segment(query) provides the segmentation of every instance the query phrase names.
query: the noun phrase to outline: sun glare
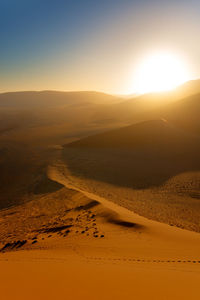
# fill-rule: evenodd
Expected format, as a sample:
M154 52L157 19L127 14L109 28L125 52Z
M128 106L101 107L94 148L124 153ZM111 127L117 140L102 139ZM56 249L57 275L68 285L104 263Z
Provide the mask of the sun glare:
M143 62L139 65L138 70L135 75L134 86L135 84L135 92L142 94L144 93L165 91L170 90L183 83L189 80L189 73L183 61L177 57L173 55L166 53L162 53L160 54L156 54L146 58Z

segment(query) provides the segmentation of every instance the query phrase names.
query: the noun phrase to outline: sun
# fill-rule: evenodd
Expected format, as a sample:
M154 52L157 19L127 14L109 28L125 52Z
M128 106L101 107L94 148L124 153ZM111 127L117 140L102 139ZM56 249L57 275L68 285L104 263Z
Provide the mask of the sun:
M149 56L143 62L139 64L138 69L136 72L134 80L135 92L141 94L152 92L158 92L165 91L173 89L179 85L189 80L189 73L183 61L178 57L172 54L168 53L160 53Z

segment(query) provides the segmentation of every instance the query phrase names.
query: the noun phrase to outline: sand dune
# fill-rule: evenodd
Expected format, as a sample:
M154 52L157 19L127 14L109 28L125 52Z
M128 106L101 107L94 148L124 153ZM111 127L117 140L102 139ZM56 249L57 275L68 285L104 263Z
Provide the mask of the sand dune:
M152 149L157 149L160 151L161 146L168 151L176 151L176 148L186 147L189 142L191 144L189 148L194 148L194 145L198 145L199 139L186 133L178 127L176 127L165 119L161 119L159 120L152 120L139 123L126 127L103 133L93 136L88 137L81 140L70 143L67 147L109 148L127 148L138 149L142 150L142 147L149 147L148 151Z
M153 120L140 123L88 137L65 145L64 155L72 172L91 178L119 185L137 188L145 188L162 185L170 178L184 172L196 171L200 171L199 149L200 151L200 140L199 136L192 134L178 127L174 126L174 124L162 119L163 120Z
M199 81L189 83L170 93L137 97L133 99L121 98L93 92L67 93L47 91L38 92L9 93L0 95L0 165L1 169L0 178L0 282L2 299L102 299L199 299L200 262L199 253L200 245L199 204L200 194L199 125Z
M64 159L69 169L70 174L79 180L79 184L83 184L89 191L96 191L97 194L107 196L112 200L119 201L120 198L124 206L150 218L184 228L200 231L198 223L200 211L198 206L200 182L200 161L199 157L200 149L200 137L165 120L155 120L140 123L88 137L84 139L66 145L63 152Z
M59 166L55 165L49 168L49 177L62 185L59 191L40 196L32 201L17 207L2 211L0 215L0 228L2 245L0 254L1 280L1 294L4 299L9 299L15 295L16 299L34 299L53 299L57 298L78 299L120 299L124 298L129 299L136 297L142 299L157 299L198 299L198 286L200 275L200 265L199 256L200 238L199 234L176 228L145 219L122 207L95 195L81 190L73 186L63 174ZM9 281L13 281L13 289L9 288Z

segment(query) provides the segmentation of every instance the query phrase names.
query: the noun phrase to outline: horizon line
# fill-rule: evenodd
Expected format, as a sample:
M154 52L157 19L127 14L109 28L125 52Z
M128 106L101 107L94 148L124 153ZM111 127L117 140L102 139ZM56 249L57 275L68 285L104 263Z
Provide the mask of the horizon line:
M31 90L33 89L27 90L29 89L21 90L3 91L2 93L0 90L0 95L12 93L24 93L28 92L37 93L48 92L67 93L99 93L112 96L119 97L123 97L140 96L150 94L158 94L167 93L173 91L182 86L190 82L200 81L200 78L195 78L197 79L193 79L186 81L183 83L172 89L163 91L154 91L143 93L137 93L135 92L126 94L118 93L120 94L114 93L110 93L105 91L99 90L66 90L48 89L39 89Z

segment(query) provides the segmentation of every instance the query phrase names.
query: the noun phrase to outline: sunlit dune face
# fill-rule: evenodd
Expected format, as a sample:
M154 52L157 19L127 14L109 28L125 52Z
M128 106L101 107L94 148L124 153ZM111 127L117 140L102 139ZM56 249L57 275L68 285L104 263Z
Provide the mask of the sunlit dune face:
M170 54L163 53L165 54L156 54L146 58L139 66L135 78L135 91L140 94L152 92L157 92L170 90L183 83L189 80L189 74L185 65L183 61L177 57Z

